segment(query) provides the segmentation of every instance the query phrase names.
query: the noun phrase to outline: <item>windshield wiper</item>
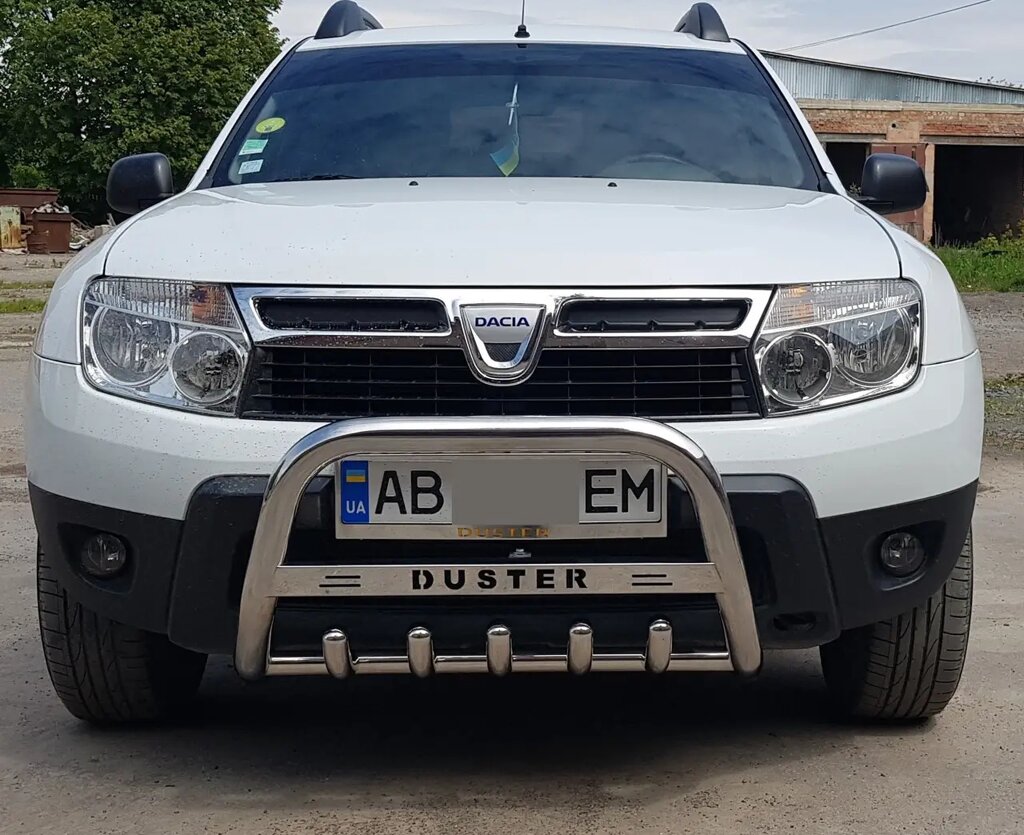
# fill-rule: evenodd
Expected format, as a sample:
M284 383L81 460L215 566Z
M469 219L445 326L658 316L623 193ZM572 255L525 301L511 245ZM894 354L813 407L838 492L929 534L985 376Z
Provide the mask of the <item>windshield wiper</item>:
M297 182L344 180L352 180L363 179L363 177L340 173L332 174L319 174L296 177L288 177L266 181L272 183Z

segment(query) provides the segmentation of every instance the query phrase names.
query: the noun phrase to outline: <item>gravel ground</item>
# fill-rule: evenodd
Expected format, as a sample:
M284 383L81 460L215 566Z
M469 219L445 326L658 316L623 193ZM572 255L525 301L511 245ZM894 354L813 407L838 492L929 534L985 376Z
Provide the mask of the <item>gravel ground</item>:
M59 255L23 255L6 252L0 252L0 292L4 284L15 283L35 283L40 282L53 283L60 271L74 256L73 254Z
M986 378L991 379L1024 374L1024 293L984 293L964 295L964 301L975 328L984 359Z
M486 835L490 833L823 833L1020 833L1024 812L1024 583L1020 567L1024 456L996 443L988 453L976 521L977 589L971 654L960 695L942 718L918 727L836 725L826 716L817 655L809 652L768 655L764 675L751 683L724 676L592 678L532 677L501 682L485 679L371 680L348 686L317 680L272 681L245 687L222 660L212 663L196 710L174 726L103 732L91 729L68 716L51 692L38 646L32 557L34 540L22 461L21 406L28 348L0 348L0 608L8 625L0 634L0 827L5 833L185 833ZM983 345L991 398L1012 400L1024 363L1024 296L976 296L966 299ZM0 316L0 345L28 345L38 317ZM4 271L0 262L0 280L35 281L53 271L46 265ZM1022 409L999 418L1010 430L1024 425Z
M38 835L194 833L329 835L485 835L513 832L566 835L612 833L866 833L1020 833L1024 812L1024 584L1020 568L1024 457L989 457L977 517L978 578L971 654L959 696L942 717L920 726L837 725L825 714L819 666L814 652L770 654L762 677L748 683L729 676L625 677L528 677L516 679L361 680L349 686L323 680L280 680L244 686L222 660L211 664L196 711L170 727L99 731L72 720L51 692L38 646L32 557L33 537L24 479L0 477L0 607L6 622L0 645L0 832Z

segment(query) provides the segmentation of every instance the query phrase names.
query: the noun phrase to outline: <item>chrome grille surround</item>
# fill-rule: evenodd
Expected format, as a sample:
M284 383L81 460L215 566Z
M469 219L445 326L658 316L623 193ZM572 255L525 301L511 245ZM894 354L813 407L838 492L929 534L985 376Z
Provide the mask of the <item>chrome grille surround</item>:
M273 366L275 349L444 349L456 349L465 358L470 375L483 385L472 395L480 399L491 386L496 399L534 401L526 391L541 366L548 367L559 349L615 350L645 353L695 350L692 366L677 364L688 373L697 368L697 382L702 381L700 352L719 349L741 358L744 365L735 382L743 386L746 402L716 409L712 404L690 404L678 414L652 408L650 412L623 404L622 415L671 419L754 417L761 415L753 363L748 352L774 292L768 287L729 288L536 289L448 288L413 291L406 287L393 288L248 286L234 288L235 299L258 352L265 349ZM437 302L448 313L450 327L444 332L362 330L284 329L269 327L260 316L260 303L269 299L336 302L350 300ZM748 311L737 326L730 328L600 332L565 332L558 327L564 307L580 302L617 302L653 305L686 303L744 303ZM480 362L471 329L463 321L464 310L535 305L542 310L536 340L537 350L524 353L521 366L494 373ZM277 411L254 404L273 401L265 378L257 385L260 368L255 369L244 400L243 417L317 420L386 414L379 409L351 412L319 411L313 406ZM446 413L442 398L426 395L423 416L466 415L465 406ZM566 415L606 413L587 404L578 409L565 406L561 397L550 413ZM514 403L507 414L544 414L543 407L532 405L517 409ZM295 389L286 387L305 378L280 380L290 396ZM324 400L353 400L350 391ZM632 401L643 400L645 393L634 387ZM721 386L730 381L715 377L706 383ZM697 396L679 399L699 400L703 385L696 386ZM715 389L713 399L724 400L722 389ZM397 415L415 415L407 409L393 412ZM567 388L565 398L581 396ZM637 386L646 384L638 373ZM367 388L366 398L375 397ZM641 372L645 363L636 362Z

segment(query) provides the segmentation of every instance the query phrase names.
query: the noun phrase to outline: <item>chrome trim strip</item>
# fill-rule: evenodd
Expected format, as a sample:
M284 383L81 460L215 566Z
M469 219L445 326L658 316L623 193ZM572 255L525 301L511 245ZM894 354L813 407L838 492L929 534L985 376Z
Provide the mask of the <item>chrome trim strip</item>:
M695 671L712 672L724 672L733 670L735 666L728 652L694 652L696 653L673 654L668 668L668 672L691 672Z
M386 675L403 674L409 674L411 665L408 656L381 656L379 657L359 657L353 660L354 671L359 675L374 674Z
M577 454L600 452L638 455L660 462L682 479L694 503L708 559L719 575L722 587L716 593L729 649L724 658L718 653L674 658L670 668L691 668L692 664L731 665L738 673L753 674L760 668L762 656L750 592L733 519L720 476L697 444L673 427L652 421L629 418L505 418L483 419L385 418L350 421L328 425L309 433L287 452L268 484L243 585L235 657L236 668L244 679L257 680L274 668L304 669L314 663L314 659L282 659L269 656L270 635L278 598L279 579L299 502L312 479L330 463L357 454L486 454L501 450L510 454L551 453ZM410 664L405 656L354 660L355 672L407 672ZM556 663L548 657L527 665L534 669L545 669ZM318 571L337 571L339 566L315 566ZM647 662L640 654L641 670Z
M321 676L328 672L323 658L309 657L284 657L272 656L268 658L266 675L271 676Z
M428 288L413 290L409 288L352 287L236 286L233 291L238 308L254 344L308 347L460 347L465 348L469 341L461 321L461 306L536 304L545 307L547 312L539 347L612 348L746 347L751 344L767 311L774 290L766 287L601 288L562 289ZM446 333L325 331L271 329L264 324L256 308L256 301L262 298L408 300L439 302L448 312L451 329ZM691 331L644 333L573 334L558 331L556 325L562 306L568 302L591 301L729 301L738 299L749 302L750 311L738 329L724 331Z
M486 659L480 656L436 656L435 661L435 673L440 674L479 674L489 672Z
M727 652L672 653L668 668L669 672L730 672L735 669ZM271 677L284 676L321 676L328 672L324 658L289 658L276 656L269 659L266 675ZM615 653L593 655L590 671L597 673L641 673L646 670L644 653ZM352 670L360 675L407 675L411 671L408 656L369 656L356 659ZM569 672L569 658L565 655L514 655L514 672L525 673L545 672L562 674ZM486 656L438 656L433 660L436 674L484 674L491 672Z

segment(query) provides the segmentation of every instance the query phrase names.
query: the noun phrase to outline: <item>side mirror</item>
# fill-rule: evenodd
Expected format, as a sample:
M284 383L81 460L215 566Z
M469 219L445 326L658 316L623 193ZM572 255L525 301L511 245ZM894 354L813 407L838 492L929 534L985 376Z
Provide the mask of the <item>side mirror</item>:
M173 176L170 162L166 156L158 153L150 153L122 158L111 167L107 183L107 202L114 211L128 215L133 215L172 196L174 192Z
M880 153L870 156L866 161L863 173L860 202L864 205L883 215L915 211L923 206L927 200L928 186L924 172L916 161L907 156Z

